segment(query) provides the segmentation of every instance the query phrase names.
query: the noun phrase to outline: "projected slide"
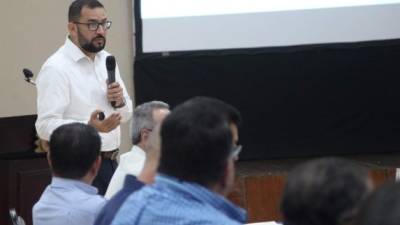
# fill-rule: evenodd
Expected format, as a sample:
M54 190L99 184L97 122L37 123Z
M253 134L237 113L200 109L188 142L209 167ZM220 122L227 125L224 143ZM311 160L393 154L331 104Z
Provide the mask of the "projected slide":
M299 45L310 44L351 42L375 40L382 40L400 38L400 0L265 0L141 0L141 13L143 33L143 52L159 52L250 48Z

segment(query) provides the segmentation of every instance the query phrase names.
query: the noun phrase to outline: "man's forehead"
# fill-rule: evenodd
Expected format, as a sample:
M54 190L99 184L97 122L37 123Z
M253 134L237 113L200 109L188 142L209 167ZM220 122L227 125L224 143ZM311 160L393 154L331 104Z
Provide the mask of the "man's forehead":
M102 21L107 19L106 13L104 8L99 7L91 8L87 7L83 7L81 11L81 19L84 20L91 21L89 20L98 21Z

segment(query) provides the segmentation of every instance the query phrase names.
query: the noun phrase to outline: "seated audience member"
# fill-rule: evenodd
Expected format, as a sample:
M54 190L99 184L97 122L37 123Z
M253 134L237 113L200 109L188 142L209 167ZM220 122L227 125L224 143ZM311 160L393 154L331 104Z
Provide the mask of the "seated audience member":
M72 123L57 127L50 137L48 159L53 177L50 185L48 185L39 200L34 206L32 212L34 225L62 225L85 224L92 224L101 208L103 207L106 201L103 197L97 194L97 189L91 185L99 169L101 162L100 154L101 142L99 134L93 127L80 123Z
M307 162L294 168L288 176L282 199L281 208L284 225L342 225L349 224L353 219L362 201L367 195L372 186L366 170L351 162L343 159L331 158L324 158Z
M364 203L360 210L359 216L355 225L396 225L400 224L400 183L389 183L380 187L371 194Z
M232 132L225 113L220 111L209 99L204 97L189 100L176 107L161 125L161 153L160 164L154 184L145 187L129 196L120 209L113 221L112 225L132 224L139 225L150 224L154 225L169 224L179 225L186 224L216 224L220 225L243 224L246 219L245 211L230 203L225 197L233 187L235 168L235 161L240 148L233 143Z
M127 174L135 176L138 176L142 169L145 161L148 149L148 139L149 135L157 124L161 123L164 118L169 114L169 105L160 101L153 101L151 102L144 103L136 107L134 111L131 126L131 135L133 146L130 151L121 155L120 158L119 164L112 178L105 194L105 198L109 199L123 187L124 181ZM144 181L142 182L149 183Z
M153 129L153 130L147 138L146 157L143 169L137 178L132 175L127 175L125 179L123 188L113 196L100 212L94 224L97 225L109 225L112 221L121 206L128 196L141 188L146 184L153 183L156 173L159 162L160 152L160 140L159 136L160 124L157 124Z

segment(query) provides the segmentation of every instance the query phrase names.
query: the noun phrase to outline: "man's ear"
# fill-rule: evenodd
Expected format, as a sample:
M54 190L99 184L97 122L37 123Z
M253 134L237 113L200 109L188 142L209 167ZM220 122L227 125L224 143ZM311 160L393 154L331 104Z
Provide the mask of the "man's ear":
M224 168L223 175L221 180L220 183L222 191L222 195L226 196L233 190L235 177L235 164L233 160L234 159L229 159Z
M50 168L52 168L52 163L50 157L50 150L49 152L48 150L46 155L48 163Z
M69 22L67 26L67 27L69 34L70 35L74 35L74 37L77 32L77 29L76 24L72 23L74 22Z
M229 169L228 162L223 169L222 176L221 176L219 181L217 182L213 188L213 190L221 195L225 196L227 195L227 191L229 183Z
M227 162L224 168L223 175L221 182L221 187L225 189L228 185L229 174L230 172L229 167L228 163L229 165L229 162Z
M100 155L99 155L92 165L92 167L91 167L89 172L95 177L97 174L100 168L102 162L101 157Z
M140 140L144 143L146 143L149 138L149 131L148 133L146 129L141 129L140 134L141 135Z

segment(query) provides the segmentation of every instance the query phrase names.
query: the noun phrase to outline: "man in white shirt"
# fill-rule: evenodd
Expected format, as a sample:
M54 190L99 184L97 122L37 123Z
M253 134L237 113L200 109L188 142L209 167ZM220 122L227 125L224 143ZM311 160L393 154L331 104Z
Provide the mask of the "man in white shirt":
M113 173L117 165L114 157L120 145L120 123L130 120L132 112L132 102L127 92L124 84L120 76L117 65L115 71L115 82L108 84L107 80L106 57L111 54L103 50L105 46L107 31L111 26L111 22L107 19L105 10L101 2L90 0L75 0L69 7L68 20L68 29L69 33L64 45L47 60L42 67L37 79L37 88L38 96L37 100L38 118L36 124L37 133L41 139L48 140L53 131L58 127L64 124L76 122L91 124L100 134L102 141L101 153L102 159L102 164L98 175L93 183L99 190L99 194L104 194ZM104 120L100 119L102 111L105 116ZM115 102L114 108L110 102Z
M154 128L161 123L170 112L168 104L160 101L154 101L150 102L144 103L136 107L133 113L133 117L131 127L132 142L134 145L130 151L121 155L120 158L120 162L112 178L104 198L109 199L117 192L122 189L126 174L127 175L132 175L136 177L139 175L143 168L147 152L151 143L149 140L150 132L153 132ZM153 169L155 174L157 167ZM158 165L158 158L157 163Z

